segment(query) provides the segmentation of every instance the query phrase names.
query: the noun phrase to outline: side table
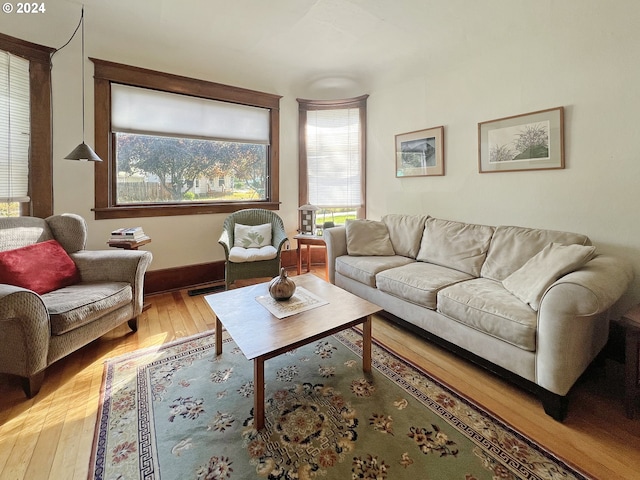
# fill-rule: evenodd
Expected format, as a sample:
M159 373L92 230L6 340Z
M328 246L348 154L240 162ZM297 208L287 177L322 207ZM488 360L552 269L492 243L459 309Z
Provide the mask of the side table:
M111 247L126 249L131 250L138 250L139 247L147 244L151 242L150 236L145 238L138 241L115 241L111 240L106 243Z
M328 269L327 260L326 243L322 236L303 234L298 234L293 237L297 240L297 273L299 276L302 272L302 246L306 246L307 273L311 271L311 246L320 246L324 248L325 262L325 276L328 281Z
M640 371L639 367L640 359L640 305L637 305L626 313L621 319L621 323L625 331L625 409L628 418L633 418L638 400L640 399Z
M128 250L138 250L139 247L147 244L151 242L151 238L149 236L138 241L133 242L131 241L113 241L111 240L106 243L111 247L125 249ZM142 312L148 310L151 306L151 304L144 302Z

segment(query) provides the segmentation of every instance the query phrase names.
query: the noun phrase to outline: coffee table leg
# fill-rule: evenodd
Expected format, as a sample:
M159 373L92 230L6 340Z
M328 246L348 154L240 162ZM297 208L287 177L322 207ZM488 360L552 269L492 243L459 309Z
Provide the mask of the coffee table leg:
M372 333L372 321L371 316L367 316L363 323L363 347L362 345L363 353L363 372L371 372L371 365L372 359L371 355Z
M216 355L220 355L222 352L222 324L216 315L215 339L216 349Z
M260 357L254 358L254 411L255 427L258 431L264 427L265 403L264 388L265 390L264 377L264 358Z

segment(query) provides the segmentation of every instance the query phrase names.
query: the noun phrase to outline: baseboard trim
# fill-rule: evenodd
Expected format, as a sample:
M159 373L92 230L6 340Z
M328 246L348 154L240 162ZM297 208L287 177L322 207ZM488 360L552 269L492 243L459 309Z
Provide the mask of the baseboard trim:
M189 265L156 270L147 271L145 275L145 294L148 295L184 289L191 289L195 287L201 287L208 286L212 284L224 283L225 264L224 260L214 262ZM281 257L281 263L284 268L295 268L297 264L297 259L296 250L289 249L282 252ZM316 260L312 254L312 264Z
M215 262L175 267L164 269L147 271L145 275L145 294L149 295L154 294L182 289L224 281L224 260Z

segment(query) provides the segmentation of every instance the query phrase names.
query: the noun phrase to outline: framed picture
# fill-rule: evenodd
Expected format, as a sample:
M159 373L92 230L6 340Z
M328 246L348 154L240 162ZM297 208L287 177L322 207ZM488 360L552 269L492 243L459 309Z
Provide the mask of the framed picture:
M396 165L396 177L425 176L444 176L444 126L439 126L428 129L396 135L395 137Z
M479 173L488 173L531 170L558 169L564 168L563 121L563 107L550 109L483 122L478 125Z

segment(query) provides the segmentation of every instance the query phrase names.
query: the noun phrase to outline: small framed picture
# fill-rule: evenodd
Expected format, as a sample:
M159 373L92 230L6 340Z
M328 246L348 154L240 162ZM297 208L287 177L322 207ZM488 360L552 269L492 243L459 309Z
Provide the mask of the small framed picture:
M444 127L440 126L423 130L395 135L396 167L396 177L427 176L440 176L444 175Z
M564 154L563 107L550 109L483 122L478 124L479 173L488 173L533 170L558 169L564 168Z

